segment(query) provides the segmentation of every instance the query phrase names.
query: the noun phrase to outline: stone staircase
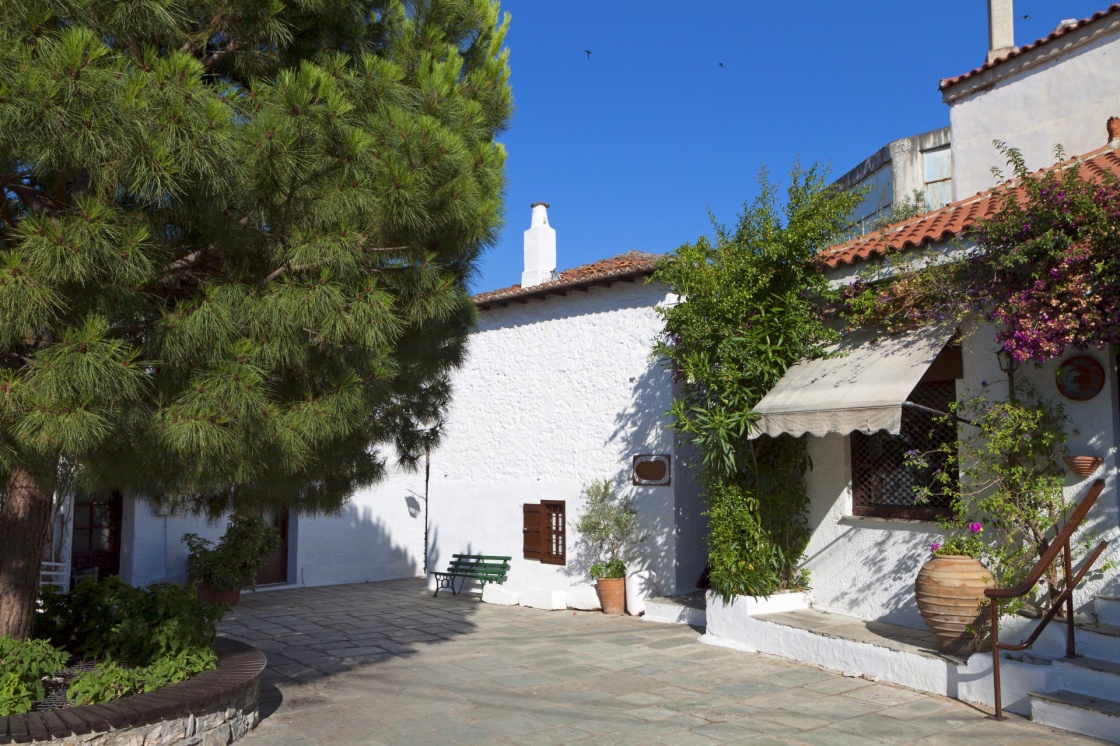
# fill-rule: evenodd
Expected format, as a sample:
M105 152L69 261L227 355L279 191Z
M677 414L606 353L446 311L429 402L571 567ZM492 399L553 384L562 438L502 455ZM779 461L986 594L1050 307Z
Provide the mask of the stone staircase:
M1053 658L1052 664L1056 669L1056 684L1043 691L1030 691L1031 717L1037 722L1091 736L1115 743L1120 743L1120 626L1113 623L1120 622L1120 599L1099 596L1094 603L1100 623L1078 625L1076 641L1080 659Z

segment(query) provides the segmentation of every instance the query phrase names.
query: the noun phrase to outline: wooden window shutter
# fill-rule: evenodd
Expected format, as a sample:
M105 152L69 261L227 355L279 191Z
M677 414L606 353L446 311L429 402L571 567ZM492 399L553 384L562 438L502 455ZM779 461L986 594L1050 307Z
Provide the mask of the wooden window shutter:
M523 555L525 559L542 560L542 512L540 504L523 504Z
M541 562L547 564L566 565L566 524L565 501L541 501L541 528L542 540Z

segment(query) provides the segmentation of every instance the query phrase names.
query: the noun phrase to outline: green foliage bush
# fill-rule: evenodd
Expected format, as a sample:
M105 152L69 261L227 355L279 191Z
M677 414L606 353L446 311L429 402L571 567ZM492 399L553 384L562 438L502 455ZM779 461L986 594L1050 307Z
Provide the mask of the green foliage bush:
M210 541L192 533L184 534L182 538L188 549L189 578L192 582L201 582L216 591L236 591L245 588L255 588L255 577L258 570L278 547L280 542L279 534L269 522L259 516L239 514L233 514L222 537L216 546Z
M67 698L78 705L96 704L131 695L153 690L171 684L181 682L200 672L215 668L217 661L216 655L211 649L194 648L163 655L148 666L137 668L127 668L112 660L102 662L96 670L77 675L67 690Z
M80 658L101 661L96 670L78 675L68 690L68 698L81 704L102 702L185 680L194 674L216 667L217 658L213 650L216 636L215 625L225 609L198 600L190 586L158 584L145 588L135 588L114 577L101 580L81 582L68 594L44 588L42 611L36 621L36 635L70 651Z
M42 678L63 669L69 657L67 653L52 646L45 640L18 641L9 637L0 636L0 716L29 712L33 702L46 696Z
M681 297L680 303L659 309L665 322L665 339L655 350L667 359L682 387L671 412L675 428L699 446L708 506L710 587L726 598L739 594L766 596L781 589L806 587L807 576L798 565L809 537L807 519L808 499L802 477L809 466L804 440L787 437L749 439L753 408L791 366L803 358L821 355L824 344L834 339L821 305L834 297L814 255L843 236L861 195L830 188L823 169L793 167L783 200L764 170L759 177L761 194L744 208L733 230L715 223L715 243L705 237L677 249L662 262L654 276Z
M36 636L44 638L82 658L120 660L136 666L145 666L164 656L212 648L215 641L215 625L224 609L198 601L191 588L181 585L157 584L144 588L134 588L114 576L102 580L81 582L70 593L44 590L42 612L37 618Z

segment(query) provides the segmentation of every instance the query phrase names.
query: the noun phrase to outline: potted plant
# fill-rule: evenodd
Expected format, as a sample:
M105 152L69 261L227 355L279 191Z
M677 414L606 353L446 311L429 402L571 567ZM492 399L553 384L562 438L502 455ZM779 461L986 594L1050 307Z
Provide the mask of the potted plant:
M978 522L971 522L960 532L949 536L931 546L932 556L920 569L915 584L915 594L919 611L927 626L938 642L939 650L953 654L968 654L978 650L987 637L987 600L983 591L994 586L992 574L978 560L985 548L981 535L984 526Z
M184 534L182 540L188 549L188 576L200 599L213 603L236 604L243 588L254 589L256 572L279 546L280 538L275 528L266 520L258 516L234 514L230 519L225 531L217 545L193 533Z
M629 496L623 497L608 479L594 480L584 487L585 505L575 527L583 540L591 547L594 557L599 560L591 565L589 569L592 578L596 580L596 588L603 612L607 614L623 614L625 610L625 587L626 567L622 555L627 545L634 541L634 535L636 511Z
M982 624L972 619L970 595L979 594L982 604L984 583L1010 588L1018 584L1047 549L1053 531L1067 507L1063 491L1064 474L1059 461L1065 449L1067 419L1061 407L1039 396L1032 387L1019 385L1017 400L991 402L978 395L951 408L969 428L958 442L944 444L939 449L947 458L948 466L933 473L933 484L918 491L920 498L942 493L952 497L951 516L942 522L949 536L933 546L934 558L921 569L917 591L920 610L934 634L952 648L947 632L939 633L927 614L937 610L944 615L960 617L959 622L977 632ZM1035 601L1044 611L1061 583L1060 568L1053 564L1043 576L1049 593L1043 590ZM1016 598L1000 605L1001 614L1015 613L1029 602ZM954 611L942 597L952 588L962 596L950 603L963 604ZM929 466L925 456L912 451L910 462L917 466ZM968 644L957 634L954 638L966 653ZM981 640L975 633L971 638L973 645Z

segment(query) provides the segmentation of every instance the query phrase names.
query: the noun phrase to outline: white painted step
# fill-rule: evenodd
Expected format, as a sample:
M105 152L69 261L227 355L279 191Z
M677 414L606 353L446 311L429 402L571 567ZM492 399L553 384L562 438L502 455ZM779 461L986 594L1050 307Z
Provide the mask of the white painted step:
M1114 743L1120 743L1120 702L1066 690L1059 690L1051 692L1030 692L1032 719L1038 723L1091 736Z
M1116 626L1120 625L1120 598L1109 596L1096 596L1094 600L1094 608L1098 619L1101 624Z
M1120 662L1089 657L1071 659L1057 659L1053 662L1060 668L1061 688L1068 691L1089 695L1091 697L1120 695Z

